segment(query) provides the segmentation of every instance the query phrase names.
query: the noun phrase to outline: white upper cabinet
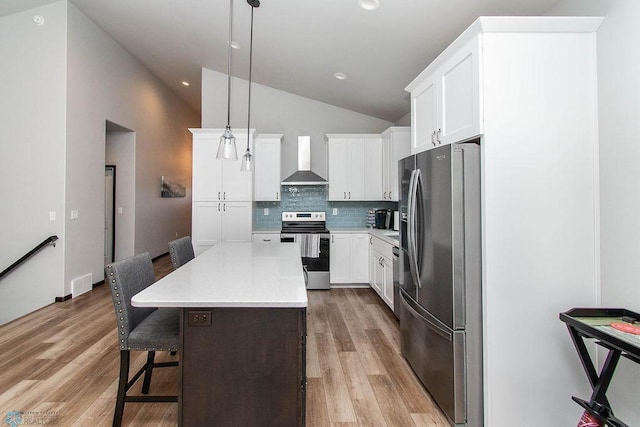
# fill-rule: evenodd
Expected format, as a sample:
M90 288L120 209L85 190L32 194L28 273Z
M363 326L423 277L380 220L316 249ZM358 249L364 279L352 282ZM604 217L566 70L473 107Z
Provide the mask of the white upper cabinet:
M411 107L412 127L411 152L416 153L436 146L464 140L482 133L480 89L480 51L481 35L476 35L463 45L452 51L448 49L408 86L407 90L411 92Z
M256 137L255 143L254 162L254 201L281 201L280 189L281 181L281 147L283 134L261 134Z
M391 127L382 133L382 189L383 191L382 200L391 201L399 201L398 186L398 161L411 154L410 145L411 127Z
M252 201L253 195L253 172L240 172L241 160L247 144L247 130L233 129L232 131L235 137L238 154L238 160L220 160L216 158L219 141L219 137L223 134L224 129L190 129L193 135L193 164L192 201ZM254 129L249 134L251 150L253 151L253 141Z
M327 135L328 147L329 201L353 201L382 200L382 139L380 135L374 134L350 134L346 135Z

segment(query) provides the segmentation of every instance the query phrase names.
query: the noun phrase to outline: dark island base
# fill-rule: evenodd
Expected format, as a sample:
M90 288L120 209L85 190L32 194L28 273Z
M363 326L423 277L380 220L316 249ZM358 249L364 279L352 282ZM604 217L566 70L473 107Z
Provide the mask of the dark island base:
M306 391L306 308L186 308L182 310L181 323L182 348L180 356L181 384L179 426L304 426Z

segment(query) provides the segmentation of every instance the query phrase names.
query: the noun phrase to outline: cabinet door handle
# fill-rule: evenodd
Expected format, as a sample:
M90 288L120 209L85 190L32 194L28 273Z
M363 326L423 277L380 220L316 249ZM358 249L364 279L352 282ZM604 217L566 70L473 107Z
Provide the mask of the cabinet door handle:
M331 243L334 243L334 237L332 234L331 239Z
M439 145L441 143L441 139L440 138L442 133L441 129L438 129L436 136L436 139Z
M348 195L348 199L350 200L351 199L351 195L349 190Z
M370 236L370 245L372 245L372 236Z
M271 242L272 239L263 239L264 242Z
M218 200L221 200L221 192L218 192Z
M226 203L224 203L223 206L223 211L226 212Z
M348 198L346 196L346 192L343 192L343 199L344 199Z
M223 200L226 200L226 192L223 192Z
M276 200L279 200L279 192L276 192Z
M220 203L218 203L218 210L220 213Z

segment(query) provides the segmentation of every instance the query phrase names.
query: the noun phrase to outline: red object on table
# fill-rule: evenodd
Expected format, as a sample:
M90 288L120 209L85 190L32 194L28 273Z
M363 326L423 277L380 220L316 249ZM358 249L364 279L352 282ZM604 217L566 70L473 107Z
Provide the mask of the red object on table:
M585 410L577 426L578 427L602 427L605 425L604 424L600 422L597 418L587 411Z
M623 332L629 333L637 335L640 335L640 327L634 325L629 323L619 322L615 322L617 323L611 323L611 325L610 326L614 328Z

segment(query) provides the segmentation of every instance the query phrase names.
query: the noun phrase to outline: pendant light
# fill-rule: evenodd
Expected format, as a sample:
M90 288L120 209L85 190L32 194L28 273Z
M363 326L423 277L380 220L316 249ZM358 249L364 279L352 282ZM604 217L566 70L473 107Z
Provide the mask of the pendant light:
M235 138L231 131L230 124L230 110L231 88L231 61L232 39L232 29L233 7L233 0L230 0L229 15L229 28L228 51L228 94L227 117L227 123L226 128L223 134L220 138L220 142L216 158L219 159L228 159L237 160L237 153L236 149Z
M253 32L253 23L254 9L260 6L259 0L247 0L247 2L251 7L251 19L250 38L249 61L249 74L248 97L247 129L247 145L245 154L243 156L241 164L241 171L251 172L254 168L253 161L253 157L250 151L250 122L251 100L252 63L252 54Z

